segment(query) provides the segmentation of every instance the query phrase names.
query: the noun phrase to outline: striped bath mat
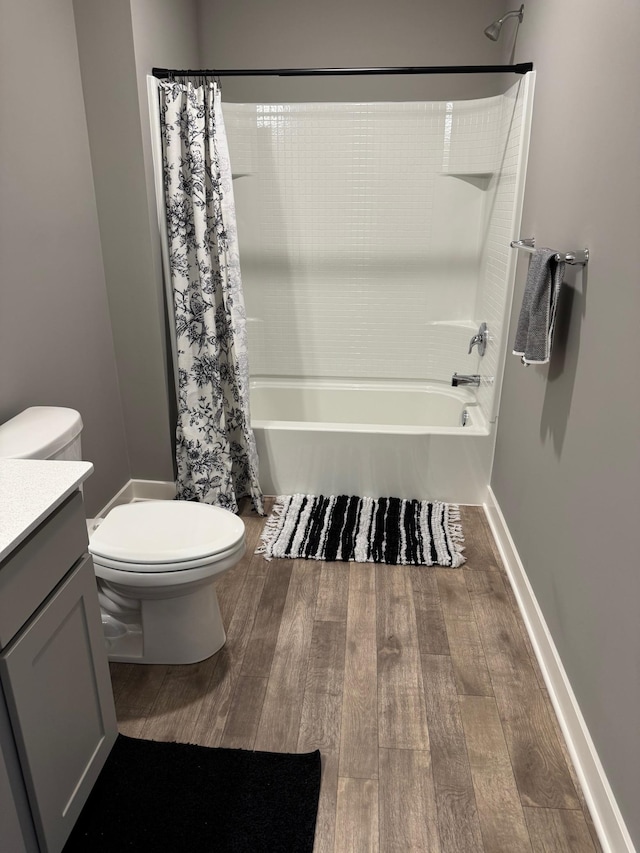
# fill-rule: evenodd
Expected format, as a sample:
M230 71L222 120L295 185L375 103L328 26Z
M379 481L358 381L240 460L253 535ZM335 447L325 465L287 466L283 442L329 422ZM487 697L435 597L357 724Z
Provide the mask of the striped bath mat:
M393 498L368 498L337 496L290 495L278 497L266 524L256 553L262 553L267 558L301 558L332 561L376 562L390 564L458 567L465 561L459 507L451 504Z

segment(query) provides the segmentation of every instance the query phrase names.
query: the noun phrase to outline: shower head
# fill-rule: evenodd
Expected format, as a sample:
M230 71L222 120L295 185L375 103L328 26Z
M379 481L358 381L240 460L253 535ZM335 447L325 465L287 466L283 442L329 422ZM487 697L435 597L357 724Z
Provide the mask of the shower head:
M485 28L484 33L490 40L497 41L499 37L503 23L509 18L517 16L519 21L522 22L523 18L524 5L521 5L520 10L511 11L507 13L502 17Z
M485 28L484 32L487 37L493 41L497 41L500 34L501 28L501 22L494 22Z

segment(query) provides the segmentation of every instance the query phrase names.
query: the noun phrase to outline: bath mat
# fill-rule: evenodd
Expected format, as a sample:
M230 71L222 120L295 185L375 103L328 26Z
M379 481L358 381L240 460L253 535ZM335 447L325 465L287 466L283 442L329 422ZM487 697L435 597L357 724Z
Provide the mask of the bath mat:
M110 755L62 853L103 853L130 850L139 853L176 853L181 850L195 853L312 853L321 776L320 753L286 754L206 747L184 744L140 740L119 735Z
M459 507L451 504L393 498L372 499L368 497L291 495L278 497L266 524L256 553L264 554L266 558L301 558L332 561L376 562L397 565L416 565L457 567L465 562Z

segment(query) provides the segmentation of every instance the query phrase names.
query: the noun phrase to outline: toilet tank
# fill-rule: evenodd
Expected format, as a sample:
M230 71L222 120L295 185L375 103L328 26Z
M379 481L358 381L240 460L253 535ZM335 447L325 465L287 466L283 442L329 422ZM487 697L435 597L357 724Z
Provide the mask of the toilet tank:
M32 407L25 410L10 420L0 425L0 458L29 459L55 459L77 461L81 460L81 452L80 437L83 425L80 414L73 409L58 407Z

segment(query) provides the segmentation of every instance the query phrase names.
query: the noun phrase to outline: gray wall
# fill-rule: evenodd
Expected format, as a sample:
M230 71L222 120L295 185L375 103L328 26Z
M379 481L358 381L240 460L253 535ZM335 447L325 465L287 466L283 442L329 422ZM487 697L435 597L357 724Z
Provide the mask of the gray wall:
M519 38L518 60L534 60L537 71L532 137L522 234L562 250L589 245L592 258L584 275L570 268L559 318L559 333L551 366L523 368L513 356L508 361L503 391L492 485L567 672L592 737L632 837L640 845L640 615L640 579L637 534L640 499L640 395L634 371L637 363L640 308L637 244L640 229L639 104L637 82L640 77L640 5L629 0L616 8L615 19L606 0L542 0L528 5ZM523 289L527 261L520 260L511 336Z
M134 51L140 113L142 148L144 163L152 263L156 294L161 294L163 305L167 303L168 298L164 282L156 197L147 76L151 74L153 67L184 68L200 67L197 33L197 17L195 0L131 0L131 11ZM165 351L169 414L172 446L177 416L177 407L174 374L173 354L170 345L165 345ZM173 320L173 302L159 313L163 315L162 338L166 343L172 339L172 330L168 329Z
M504 39L495 44L483 36L484 28L504 12L507 0L394 0L322 0L204 0L198 0L201 61L208 68L314 67L491 64L504 62L513 46L516 28L512 21L504 26ZM445 77L301 78L223 78L223 96L224 100L245 101L408 100L482 97L504 91L505 82L490 75L459 76L449 75Z
M154 245L150 223L140 110L148 108L139 98L130 0L75 0L74 5L81 68L104 261L104 266L132 474L135 479L173 480L172 445L163 293L158 266L154 259Z
M31 405L64 405L80 410L84 423L84 456L95 464L95 473L86 484L85 495L89 513L97 511L129 478L129 468L108 309L71 0L31 0L19 3L3 0L0 6L0 102L3 118L0 124L0 256L2 260L2 280L0 284L0 422Z
M162 291L164 302L168 299L164 284L152 148L148 85L147 76L151 74L153 67L184 68L200 67L197 34L197 18L195 0L131 0L131 10L141 129L151 244L151 255L154 268L153 273L157 292ZM174 367L170 347L167 347L167 373L169 377L169 405L172 437L175 431L176 411L176 394L173 381ZM173 306L172 301L165 313L166 324L173 321ZM171 341L171 333L167 326L163 331L164 341Z

